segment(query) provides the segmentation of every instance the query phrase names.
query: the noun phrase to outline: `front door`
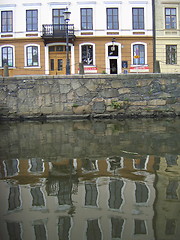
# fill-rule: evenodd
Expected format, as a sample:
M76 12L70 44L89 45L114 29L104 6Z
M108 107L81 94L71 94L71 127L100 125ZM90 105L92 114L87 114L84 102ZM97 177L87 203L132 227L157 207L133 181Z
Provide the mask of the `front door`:
M50 75L62 75L66 74L66 53L65 49L66 49L64 45L59 45L61 46L53 46L49 47L49 66L50 72L49 70Z
M117 74L117 59L110 59L110 74Z

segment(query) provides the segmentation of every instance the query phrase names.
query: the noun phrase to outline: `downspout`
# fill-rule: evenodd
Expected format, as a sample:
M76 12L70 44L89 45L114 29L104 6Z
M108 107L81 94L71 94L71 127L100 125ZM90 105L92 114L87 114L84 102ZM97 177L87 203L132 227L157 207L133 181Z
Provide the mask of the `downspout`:
M157 72L156 65L156 28L155 19L156 21L155 16L155 0L152 0L152 18L153 34L153 71L154 73Z

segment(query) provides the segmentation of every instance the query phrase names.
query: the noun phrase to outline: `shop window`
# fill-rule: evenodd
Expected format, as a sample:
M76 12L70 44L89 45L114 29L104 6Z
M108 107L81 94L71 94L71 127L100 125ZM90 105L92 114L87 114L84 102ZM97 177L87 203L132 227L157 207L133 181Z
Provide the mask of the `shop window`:
M35 67L39 66L39 59L38 46L30 46L26 47L26 62L27 60L26 65L29 67Z
M171 64L169 65L177 64L177 45L166 45L166 64Z
M145 45L141 44L134 44L133 47L133 65L144 65L145 63Z
M8 67L13 67L13 47L5 46L6 47L2 47L2 67L4 67L6 65L10 66Z
M82 45L81 47L82 59L82 63L84 63L84 65L93 65L93 45Z

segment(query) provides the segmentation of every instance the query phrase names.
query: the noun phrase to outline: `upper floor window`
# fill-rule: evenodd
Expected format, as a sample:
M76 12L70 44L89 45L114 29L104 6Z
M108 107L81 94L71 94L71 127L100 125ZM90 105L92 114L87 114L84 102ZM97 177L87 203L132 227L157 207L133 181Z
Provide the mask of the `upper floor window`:
M2 11L1 14L1 32L12 32L13 30L13 12L11 11Z
M38 29L38 10L27 10L26 13L26 31L37 31Z
M28 67L37 66L39 66L39 62L38 57L39 59L38 54L38 46L28 46L26 49L26 57L27 63L26 63Z
M133 8L132 11L132 19L133 29L144 29L144 8Z
M177 25L176 14L176 8L165 8L165 28L168 29L176 29Z
M64 24L65 23L64 20L64 13L65 9L53 9L52 12L52 20L53 24Z
M92 30L93 28L93 9L91 8L81 8L81 30Z
M93 65L93 45L82 45L81 50L82 54L82 58L81 61L86 65Z
M166 45L166 64L172 64L170 65L177 64L177 45Z
M107 8L107 29L110 30L115 30L119 29L118 13L118 8Z
M145 63L145 45L141 44L136 44L134 45L133 46L133 65L144 65Z

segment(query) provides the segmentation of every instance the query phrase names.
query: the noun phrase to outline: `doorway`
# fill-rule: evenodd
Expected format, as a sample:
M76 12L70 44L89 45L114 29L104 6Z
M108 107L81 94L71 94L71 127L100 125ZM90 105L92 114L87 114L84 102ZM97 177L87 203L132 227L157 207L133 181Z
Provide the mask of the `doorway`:
M110 74L117 74L117 59L111 59L109 60L110 62Z
M60 45L58 46L50 46L49 49L49 65L50 75L62 75L66 74L66 49L64 45ZM69 56L70 58L70 54L69 52Z

